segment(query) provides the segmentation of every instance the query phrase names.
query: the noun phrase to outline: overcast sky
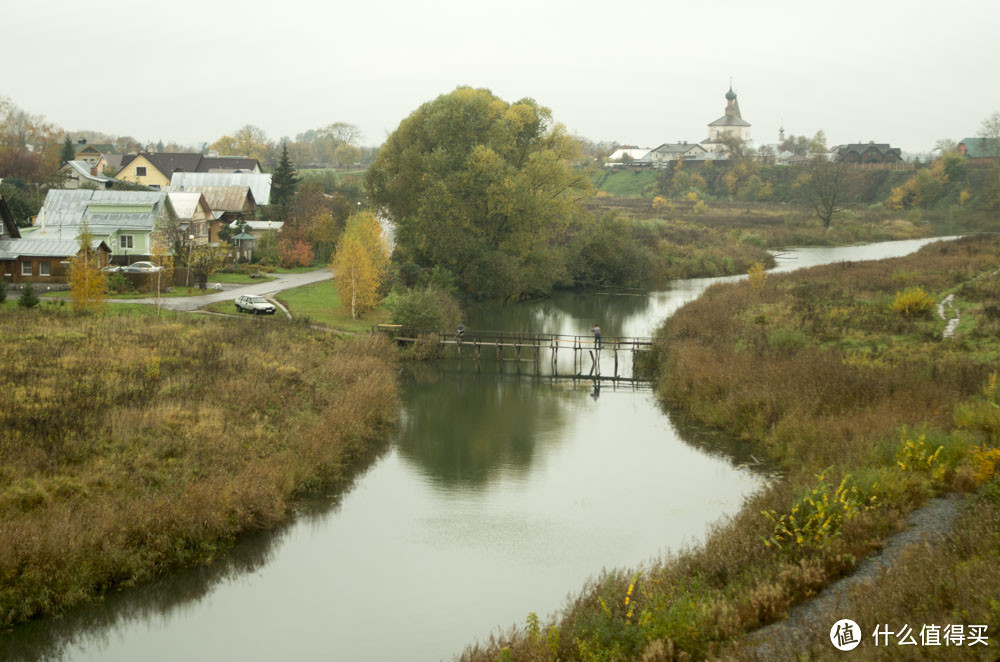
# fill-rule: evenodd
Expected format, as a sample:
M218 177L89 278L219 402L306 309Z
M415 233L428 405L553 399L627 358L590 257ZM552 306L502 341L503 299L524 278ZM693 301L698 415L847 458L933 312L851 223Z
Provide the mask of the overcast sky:
M779 125L795 135L826 131L829 144L874 140L912 151L929 151L937 139L975 136L983 119L1000 108L996 71L1000 58L1000 3L993 0L939 2L886 0L772 1L688 0L512 1L438 0L434 2L258 0L170 0L146 5L14 0L3 8L1 95L67 129L92 129L148 141L209 142L250 122L277 139L341 120L359 125L368 144L378 144L417 106L460 85L486 87L509 102L529 96L552 109L555 119L583 137L654 147L666 141L706 139L706 124L722 115L730 76L755 142L775 142Z

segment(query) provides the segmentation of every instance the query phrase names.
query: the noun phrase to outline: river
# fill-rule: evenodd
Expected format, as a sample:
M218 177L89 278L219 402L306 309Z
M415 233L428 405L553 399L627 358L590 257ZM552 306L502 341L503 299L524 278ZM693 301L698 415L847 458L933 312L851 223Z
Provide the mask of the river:
M62 618L33 622L0 635L0 659L93 661L222 660L449 660L476 639L524 620L528 613L551 614L603 568L631 568L667 551L702 540L709 525L738 510L744 498L768 480L765 471L749 466L749 451L738 443L672 420L645 386L539 379L517 365L442 361L405 371L400 434L340 498L330 497L303 504L293 521L281 529L243 539L224 561L177 574L152 585L120 591ZM606 336L649 336L663 319L719 279L689 279L661 291L564 293L540 302L470 311L467 327L586 335L596 321ZM931 239L852 247L798 249L779 255L777 272L836 261L874 259L908 254Z

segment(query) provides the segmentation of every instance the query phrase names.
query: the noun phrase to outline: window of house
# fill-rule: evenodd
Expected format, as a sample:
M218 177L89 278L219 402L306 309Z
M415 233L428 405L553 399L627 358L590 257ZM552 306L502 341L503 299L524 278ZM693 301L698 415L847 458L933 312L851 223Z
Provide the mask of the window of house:
M133 248L133 235L120 235L120 248L125 249L129 249Z
M21 276L33 276L32 267L32 263L29 261L23 261L21 264Z
M137 165L136 170L136 176L139 177L145 177L147 174L147 168L145 167L138 167Z
M40 265L40 276L46 277L50 276L50 262L46 261L41 261L39 267Z

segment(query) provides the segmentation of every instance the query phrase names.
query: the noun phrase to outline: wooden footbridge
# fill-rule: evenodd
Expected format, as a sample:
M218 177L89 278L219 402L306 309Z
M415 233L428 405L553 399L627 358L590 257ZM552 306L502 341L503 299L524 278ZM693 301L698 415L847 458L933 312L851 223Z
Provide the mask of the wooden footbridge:
M470 359L476 362L494 359L499 364L508 361L532 363L539 370L545 356L550 369L549 376L579 379L638 381L648 381L635 373L636 358L642 353L651 351L653 339L648 337L605 337L598 340L591 335L577 335L534 333L515 333L504 331L466 331L462 332L405 328L399 325L380 324L372 327L372 332L389 335L399 344L430 343L454 349L459 360ZM572 372L560 374L560 352L572 356ZM610 369L610 374L602 374L602 355Z

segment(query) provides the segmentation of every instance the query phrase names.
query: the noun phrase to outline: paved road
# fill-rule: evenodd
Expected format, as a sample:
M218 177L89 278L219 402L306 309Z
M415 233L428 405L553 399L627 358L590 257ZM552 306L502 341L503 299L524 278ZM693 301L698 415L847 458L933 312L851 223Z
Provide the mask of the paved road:
M178 311L193 311L210 304L222 301L232 302L239 295L252 295L269 296L282 291L332 278L332 273L328 268L314 271L299 273L273 274L274 280L270 281L229 287L222 291L212 291L206 295L183 297L160 297L161 308ZM108 299L109 302L117 304L133 304L156 305L156 297L136 299Z

